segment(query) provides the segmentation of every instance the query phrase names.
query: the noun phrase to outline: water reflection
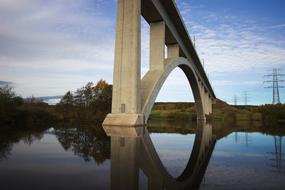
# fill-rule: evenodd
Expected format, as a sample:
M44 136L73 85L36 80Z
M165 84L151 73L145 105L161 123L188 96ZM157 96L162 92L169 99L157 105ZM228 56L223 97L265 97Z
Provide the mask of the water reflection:
M89 189L164 189L190 189L285 189L284 142L285 128L269 128L252 124L226 125L222 123L216 123L212 125L208 123L184 123L165 121L152 121L147 128L120 128L108 131L111 138L107 136L101 126L55 126L47 130L39 128L0 130L0 189Z
M269 151L270 157L269 159L271 163L269 164L274 168L275 168L277 172L281 173L285 171L285 166L283 166L284 157L284 153L282 147L282 136L274 136L274 151L270 152Z
M41 129L32 129L26 130L12 129L0 129L0 161L4 159L8 159L11 154L11 151L14 144L19 142L22 141L27 144L32 144L34 140L38 140L42 138L43 136L44 131Z
M58 140L62 146L66 151L71 150L73 151L75 155L82 157L85 161L91 161L92 159L98 164L102 164L106 159L110 158L110 142L108 138L103 132L103 131L98 130L98 128L61 128L55 130L55 134Z
M140 169L145 175L148 182L148 189L183 189L187 188L194 189L198 189L215 145L215 139L212 133L212 126L208 123L202 122L198 122L195 130L196 134L192 152L189 160L184 170L179 177L176 178L170 175L160 159L156 151L149 134L147 128L141 127L128 127L118 126L120 127L111 126L105 128L108 133L111 137L111 189L138 189ZM124 134L117 131L124 130Z
M37 189L41 189L45 190L54 189L109 189L110 180L109 176L110 158L110 140L101 128L86 127L88 128L78 127L80 128L52 128L43 131L39 134L32 130L25 130L30 132L23 133L18 130L7 130L6 133L0 133L1 148L1 152L10 152L4 155L7 157L0 160L0 190ZM7 144L10 146L1 146ZM89 160L94 160L95 162Z
M205 175L200 189L273 189L284 189L285 185L284 181L285 179L284 166L282 170L276 167L276 156L275 151L274 136L269 135L265 135L259 132L249 133L247 137L245 132L236 132L221 138L217 143ZM246 138L250 139L250 143L246 144ZM236 141L236 137L238 137L239 141ZM285 142L280 142L282 147L282 145ZM282 159L280 163L282 164Z

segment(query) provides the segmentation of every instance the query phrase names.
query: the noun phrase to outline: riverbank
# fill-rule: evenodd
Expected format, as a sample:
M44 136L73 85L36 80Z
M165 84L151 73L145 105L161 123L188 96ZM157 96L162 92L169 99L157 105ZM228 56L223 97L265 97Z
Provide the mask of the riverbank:
M209 117L210 120L215 121L220 121L228 123L232 123L245 121L250 123L259 122L263 125L271 126L281 125L285 123L285 105L283 104L274 105L248 106L233 106L226 103L218 99L217 99L213 107L213 113ZM169 102L165 103L155 103L155 104L150 115L150 120L157 120L161 119L168 120L172 120L195 121L197 117L196 113L195 104L190 102Z

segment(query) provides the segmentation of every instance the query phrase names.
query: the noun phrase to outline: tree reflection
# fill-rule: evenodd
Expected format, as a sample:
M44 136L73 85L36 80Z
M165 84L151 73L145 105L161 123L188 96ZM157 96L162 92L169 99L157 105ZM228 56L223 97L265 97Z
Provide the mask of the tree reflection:
M13 129L1 129L0 132L0 161L4 159L6 159L11 155L11 151L13 147L13 144L17 143L21 141L22 141L26 144L32 144L35 140L39 140L43 137L44 131L43 129L31 129L33 128L25 129L20 129L17 128Z
M62 146L66 151L69 150L73 151L75 155L82 157L85 161L89 162L93 159L98 165L102 164L105 160L110 158L110 142L109 137L107 137L102 129L98 127L85 127L83 128L63 128L55 129L55 134L58 140Z
M4 159L7 159L8 155L9 156L12 149L12 143L6 142L2 140L2 137L0 140L0 161Z

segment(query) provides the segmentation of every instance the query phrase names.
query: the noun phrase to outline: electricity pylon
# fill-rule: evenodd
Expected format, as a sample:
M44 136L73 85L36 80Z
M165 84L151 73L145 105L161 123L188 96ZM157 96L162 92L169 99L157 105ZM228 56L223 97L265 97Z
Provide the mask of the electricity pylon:
M280 88L284 88L284 86L280 86L280 83L285 82L284 80L279 79L279 77L285 76L284 74L282 74L278 73L279 70L275 68L272 70L272 74L265 75L265 77L272 77L272 80L264 81L264 83L272 83L272 85L264 87L267 88L272 88L273 90L273 95L272 93L273 97L272 104L276 104L280 103L280 97L279 90Z

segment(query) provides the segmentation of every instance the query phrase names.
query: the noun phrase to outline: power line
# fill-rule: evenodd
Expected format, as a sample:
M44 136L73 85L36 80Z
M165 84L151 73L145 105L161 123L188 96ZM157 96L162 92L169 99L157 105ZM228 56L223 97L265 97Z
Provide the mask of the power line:
M244 91L244 105L247 105L249 97L248 99L248 92L246 91Z
M264 87L267 88L272 88L273 92L272 90L273 101L272 99L272 104L276 104L280 103L280 97L279 90L280 88L284 88L284 86L280 86L280 83L285 82L284 80L279 79L279 77L285 76L285 74L281 74L277 72L280 70L275 68L272 70L272 74L265 75L265 77L272 77L272 80L268 80L263 82L266 83L272 83L272 85Z

